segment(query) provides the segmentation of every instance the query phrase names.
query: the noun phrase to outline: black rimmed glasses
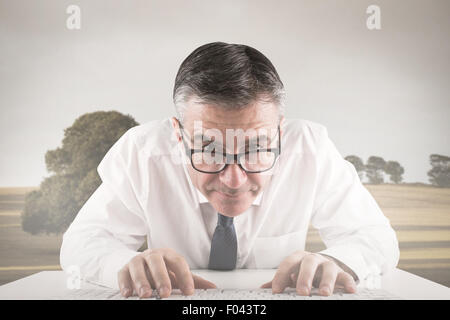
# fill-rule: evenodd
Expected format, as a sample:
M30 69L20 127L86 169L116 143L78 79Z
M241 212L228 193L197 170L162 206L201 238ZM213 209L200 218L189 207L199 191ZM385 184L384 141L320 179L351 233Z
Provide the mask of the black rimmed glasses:
M248 173L260 173L270 170L275 164L278 157L281 153L281 144L280 125L278 125L278 148L264 148L245 150L247 151L235 154L223 153L222 146L216 145L218 144L211 143L199 149L192 149L186 142L183 133L184 129L180 121L178 121L182 138L184 145L186 154L190 160L194 169L200 172L214 174L221 172L231 163L237 163L241 169Z

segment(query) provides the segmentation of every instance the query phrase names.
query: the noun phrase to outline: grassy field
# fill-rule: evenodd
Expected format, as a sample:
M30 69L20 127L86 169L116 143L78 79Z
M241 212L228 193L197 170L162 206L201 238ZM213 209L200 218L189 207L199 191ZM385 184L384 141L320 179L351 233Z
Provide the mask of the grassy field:
M439 188L423 185L398 185L384 184L382 185L365 185L390 221L399 239L400 255L399 268L450 287L450 188ZM307 242L307 249L311 251L317 251L325 248L317 231L310 229Z
M450 287L450 188L436 188L424 185L396 185L385 184L381 185L365 185L376 200L396 231L400 244L401 255L398 267L402 269ZM59 261L59 250L62 240L62 235L44 235L34 236L22 231L20 211L23 207L24 194L36 188L0 188L0 285L45 270L60 270ZM306 250L317 251L325 248L316 230L310 229L308 236Z
M0 285L45 270L60 270L59 261L59 250L62 240L62 236L50 236L44 235L34 236L22 231L20 213L24 203L24 197L26 193L37 188L0 188Z

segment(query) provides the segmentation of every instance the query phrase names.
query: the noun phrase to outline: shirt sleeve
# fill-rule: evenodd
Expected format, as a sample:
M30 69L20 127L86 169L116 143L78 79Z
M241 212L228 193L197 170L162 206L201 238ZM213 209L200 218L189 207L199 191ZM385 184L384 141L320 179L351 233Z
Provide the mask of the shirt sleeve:
M139 254L138 250L144 242L148 231L146 220L137 195L137 191L141 186L139 167L138 150L130 135L130 131L126 132L106 154L97 169L102 180L101 184L82 207L72 223L64 234L60 254L60 264L64 271L73 266L79 267L81 278L90 281L109 287L118 289L118 272L130 259Z
M332 257L343 263L353 271L360 281L365 280L370 276L376 276L396 267L400 255L397 237L389 222L370 193L362 184L354 166L342 157L329 137L326 128L322 126L318 139L319 148L317 154L317 175L318 181L311 223L314 228L318 229L320 236L328 249L318 252Z

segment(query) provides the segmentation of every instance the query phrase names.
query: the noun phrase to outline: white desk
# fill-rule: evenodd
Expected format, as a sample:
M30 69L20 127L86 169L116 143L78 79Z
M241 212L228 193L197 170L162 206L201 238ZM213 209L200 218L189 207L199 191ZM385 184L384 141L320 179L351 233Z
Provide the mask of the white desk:
M67 288L67 282L68 276L62 271L44 271L1 286L0 287L0 299L39 299L50 299L63 294L70 289ZM399 269L396 269L381 278L381 288L386 290L404 299L450 299L450 288L441 285L414 275ZM240 269L229 272L224 272L208 270L192 270L192 272L209 280L216 284L218 288L226 288L247 289L258 288L264 283L270 281L275 273L275 269L252 270L248 269ZM103 288L90 283L82 282L81 288Z

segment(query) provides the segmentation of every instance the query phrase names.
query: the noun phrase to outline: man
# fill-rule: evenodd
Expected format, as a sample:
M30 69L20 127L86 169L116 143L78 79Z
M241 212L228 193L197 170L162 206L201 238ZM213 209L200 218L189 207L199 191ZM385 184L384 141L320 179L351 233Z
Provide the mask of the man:
M64 235L60 259L64 270L75 264L80 268L81 276L108 286L119 288L125 297L135 293L142 297L149 297L156 288L162 297L168 297L174 288L179 288L186 295L192 294L195 288L215 288L214 284L192 273L190 269L278 268L272 281L261 285L280 293L288 287L295 287L299 295L309 295L312 286L317 286L321 294L330 296L336 285L355 293L357 281L363 280L372 273L379 274L395 267L400 256L395 233L373 198L362 184L352 164L343 159L328 136L325 126L306 120L283 118L283 85L272 63L259 51L244 45L220 43L209 43L198 48L183 61L176 77L173 97L178 117L144 124L131 129L108 151L97 170L103 182L86 203ZM317 253L304 252L306 234L310 223L318 229L327 249ZM148 250L137 252L146 239Z

